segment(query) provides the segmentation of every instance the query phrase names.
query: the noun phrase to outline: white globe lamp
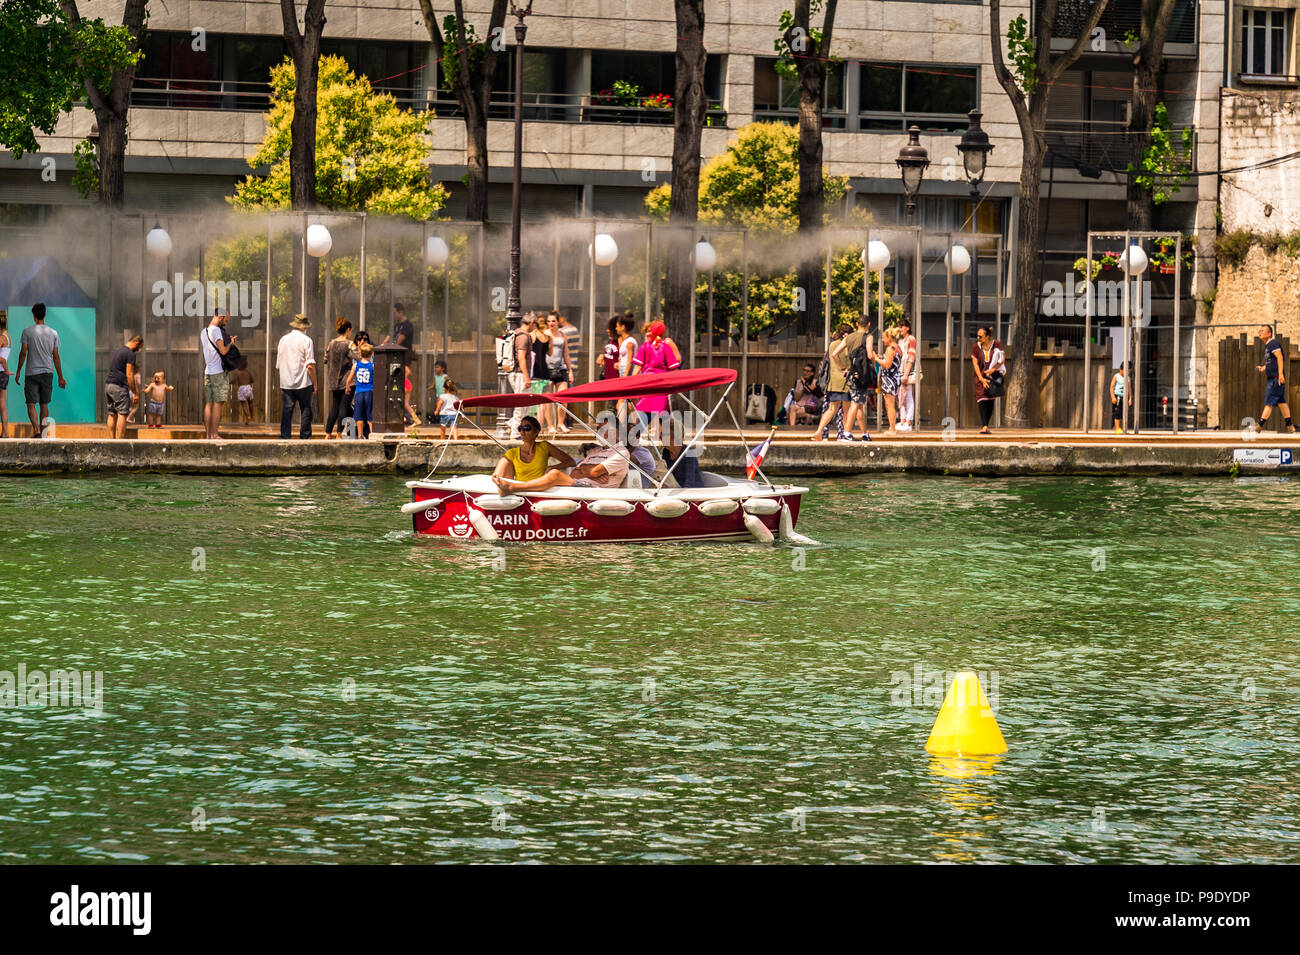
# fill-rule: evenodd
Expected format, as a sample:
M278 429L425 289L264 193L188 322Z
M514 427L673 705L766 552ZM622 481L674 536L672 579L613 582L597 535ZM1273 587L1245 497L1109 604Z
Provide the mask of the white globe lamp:
M706 240L702 239L697 242L693 256L695 267L697 271L707 272L713 270L717 262L717 254L715 248Z
M439 236L430 236L426 241L423 258L427 267L438 268L445 266L449 259L449 248L445 240Z
M952 274L959 275L965 274L969 269L971 264L971 258L967 249L962 244L954 244L949 252L945 254L945 263L950 270Z
M891 255L889 248L882 240L871 240L863 253L863 261L871 272L881 272L890 264Z
M165 258L171 253L173 246L172 237L156 222L155 226L146 234L146 250L153 258Z
M595 236L593 253L593 246L589 244L589 255L593 256L596 265L602 267L611 266L618 258L618 247L613 237L605 233L600 233Z
M306 237L307 253L313 257L320 258L328 254L332 247L332 237L329 231L324 225L318 224L309 225Z
M1139 275L1145 271L1148 265L1148 258L1145 252L1135 244L1128 247L1125 252L1120 255L1119 264L1122 269L1128 276Z

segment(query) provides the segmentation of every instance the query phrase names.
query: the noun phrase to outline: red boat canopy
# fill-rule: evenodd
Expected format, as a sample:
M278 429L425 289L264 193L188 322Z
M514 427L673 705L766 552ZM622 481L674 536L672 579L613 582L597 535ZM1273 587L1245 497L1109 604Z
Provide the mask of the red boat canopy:
M705 368L620 377L616 379L595 381L555 393L527 393L487 395L465 398L461 404L461 408L478 407L517 407L534 405L543 402L562 403L566 404L593 401L610 401L624 399L637 399L650 396L677 393L730 384L737 380L738 374L735 370L722 368Z

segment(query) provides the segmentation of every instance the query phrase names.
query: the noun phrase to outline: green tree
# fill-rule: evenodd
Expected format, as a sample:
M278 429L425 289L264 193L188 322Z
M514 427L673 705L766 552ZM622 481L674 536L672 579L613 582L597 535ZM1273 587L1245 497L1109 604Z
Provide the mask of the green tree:
M488 217L488 181L489 159L487 139L488 114L499 54L504 51L506 0L493 0L489 17L486 37L480 38L465 15L462 0L454 0L454 14L445 16L440 28L432 0L420 0L422 17L442 71L441 83L454 94L463 116L466 130L466 158L467 220L486 222Z
M447 201L444 188L431 180L427 166L426 117L400 108L391 95L374 92L367 78L355 76L341 57L328 56L320 58L316 139L316 201L323 208L405 216L421 222L436 217ZM249 163L254 167L269 166L266 176L251 175L237 185L232 202L236 207L248 209L291 209L289 148L294 107L295 79L293 63L287 60L271 71L272 98L265 137Z
M798 129L782 123L752 123L742 128L724 152L707 161L700 174L699 221L749 229L758 260L791 259L790 241L798 229L800 170L798 156L800 137ZM789 270L754 268L749 279L749 324L751 335L783 331L807 314L816 315L820 325L822 312L810 296L802 296L803 310L796 307L798 289L807 287L797 276L797 265L792 261ZM861 313L863 270L860 245L842 248L831 257L832 322L853 321ZM743 271L725 267L714 272L715 323L739 333L742 314ZM659 219L667 219L672 186L665 184L652 191L644 201L648 212ZM848 177L823 174L825 194L830 203L842 200L848 189ZM886 295L885 320L901 317L903 310ZM707 276L698 276L696 289L701 302L708 292ZM870 275L871 309L877 308L877 274ZM817 287L822 288L824 264L818 266ZM702 309L697 309L697 319L708 322Z
M280 0L284 42L294 66L297 79L289 125L290 139L288 162L292 208L300 210L312 209L317 203L315 192L316 138L311 134L318 126L318 76L321 40L326 20L324 13L325 0L305 0L300 27L295 0Z
M798 78L799 100L798 127L798 170L799 174L798 205L799 231L808 235L822 227L827 197L822 160L823 111L827 74L838 0L795 0L793 11L783 10L778 24L782 32L775 45L781 56L779 67L786 76ZM822 267L811 257L800 264L800 286L806 290L809 302L820 298L819 278ZM810 334L816 326L815 317L809 312L802 317L800 332ZM815 18L820 11L822 18L821 28L816 27Z
M1148 143L1137 166L1131 163L1127 167L1131 183L1142 190L1141 204L1147 209L1169 202L1189 180L1191 171L1191 159L1194 136L1191 128L1182 129L1177 146L1170 134L1171 123L1166 106L1159 102L1154 108L1154 121L1144 133ZM1151 213L1147 211L1142 226L1148 230L1151 226ZM1134 202L1130 198L1130 209Z
M798 223L800 177L798 159L800 136L798 129L782 123L751 123L741 128L724 151L707 162L700 173L699 214L700 221L746 227L765 232L788 233L795 231ZM672 185L665 184L648 193L644 205L651 215L667 219ZM841 200L847 192L849 178L823 173L825 194L832 203Z
M1010 20L1004 35L1001 0L989 0L989 30L994 74L1014 110L1022 142L1018 216L1016 224L1015 295L1007 355L1008 374L1003 413L1010 427L1025 427L1029 419L1030 388L1033 378L1037 315L1041 179L1047 150L1044 133L1050 92L1063 73L1079 60L1110 0L1073 0L1062 7L1060 0L1044 0L1029 24L1022 14ZM1070 49L1057 53L1052 52L1052 40L1070 38Z
M84 19L76 15L76 5L55 0L4 0L0 5L0 53L10 68L0 87L0 143L16 158L39 149L37 133L52 134L61 115L91 90L110 90L116 74L133 71L141 56L129 25L106 25L102 18ZM100 167L88 141L78 145L78 152L91 157L92 186L97 185ZM128 6L128 20L137 14L142 22L144 3Z

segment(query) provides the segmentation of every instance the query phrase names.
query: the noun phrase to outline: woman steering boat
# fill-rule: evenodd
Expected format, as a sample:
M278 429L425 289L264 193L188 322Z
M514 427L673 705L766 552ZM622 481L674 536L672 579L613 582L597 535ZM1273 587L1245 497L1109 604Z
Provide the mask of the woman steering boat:
M522 418L518 429L522 444L518 447L507 449L497 464L492 477L499 487L501 481L529 482L545 475L552 460L564 468L571 468L575 463L570 455L545 440L537 439L542 429L537 417L527 415Z
M633 452L619 441L617 421L608 421L593 433L598 445L576 466L568 455L537 439L537 419L524 418L521 447L507 449L493 474L460 476L407 482L413 499L401 509L412 517L415 534L479 540L605 542L772 540L811 543L794 529L805 487L773 484L761 470L761 458L771 439L744 455L750 478L731 478L707 471L699 472L699 486L679 487L673 477L687 456L694 455L705 428L723 407L735 419L726 401L738 378L734 370L713 368L637 375L588 383L553 393L474 396L462 401L462 410L476 406L510 408L539 401L548 402L557 419L567 414L581 427L593 430L570 410L573 405L679 394L688 405L704 414L685 393L724 385L721 397L663 475L650 478L642 467L628 466Z

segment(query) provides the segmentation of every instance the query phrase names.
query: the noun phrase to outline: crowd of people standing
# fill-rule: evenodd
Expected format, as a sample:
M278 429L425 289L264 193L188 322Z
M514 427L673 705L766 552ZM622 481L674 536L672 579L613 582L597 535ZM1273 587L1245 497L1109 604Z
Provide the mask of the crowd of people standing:
M812 441L829 441L832 426L838 441L869 441L867 407L877 399L888 422L887 436L915 430L917 384L921 376L917 342L907 317L873 333L869 316L861 315L855 325L838 325L819 367L806 362L785 400L786 423L792 426L815 423ZM299 438L312 437L314 397L320 387L327 391L325 431L327 439L352 434L347 420L355 421L357 437L370 435L381 372L368 333L339 316L334 337L325 346L323 377L318 380L310 318L299 313L276 345L276 366L282 398L280 438L290 439L294 414L299 414ZM9 437L7 390L11 382L22 388L33 434L39 437L48 418L55 385L66 389L58 331L46 324L46 305L34 304L31 324L22 331L16 364L6 311L0 309L0 437ZM555 311L525 313L502 362L512 393L560 393L576 383L581 332L564 314ZM205 434L216 440L225 404L233 401L244 424L254 422L254 377L234 335L227 330L228 315L218 310L199 333ZM109 356L103 391L109 436L121 439L142 406L148 428L164 427L169 395L176 390L160 369L145 379L141 370L142 335L130 334ZM682 366L682 352L658 320L638 324L631 310L608 319L606 341L593 360L595 377L606 380L674 370ZM990 433L997 400L1006 394L1006 351L990 326L979 326L969 353L981 434ZM415 331L401 304L394 304L392 333L380 343L401 354L387 363L388 387L401 390L405 426L418 424L413 377ZM1261 425L1278 407L1285 431L1295 431L1286 397L1284 350L1271 325L1257 331L1264 348L1265 405ZM461 390L449 376L446 361L437 360L428 390L435 410L428 419L439 426L441 437L458 437ZM626 430L634 421L647 436L657 441L670 404L665 394L615 402L614 410ZM519 440L521 422L529 415L538 421L538 437L571 433L562 404L540 402L517 407L510 419L510 438ZM1117 367L1105 391L1117 434L1135 398L1130 366Z

